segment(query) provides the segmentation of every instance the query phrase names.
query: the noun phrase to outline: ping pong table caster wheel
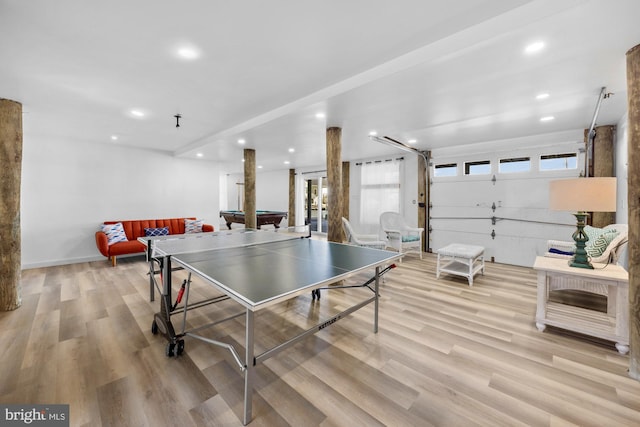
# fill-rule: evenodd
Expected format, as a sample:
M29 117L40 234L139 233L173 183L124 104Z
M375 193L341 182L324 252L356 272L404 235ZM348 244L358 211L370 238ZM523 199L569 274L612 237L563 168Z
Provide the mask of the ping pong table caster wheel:
M166 356L169 357L179 356L183 354L184 350L184 340L181 339L174 343L169 342L166 347Z
M157 324L154 319L151 326L151 331L153 335L157 335L158 333L158 328Z
M166 347L166 356L169 357L173 357L174 355L175 344L170 342L169 342Z

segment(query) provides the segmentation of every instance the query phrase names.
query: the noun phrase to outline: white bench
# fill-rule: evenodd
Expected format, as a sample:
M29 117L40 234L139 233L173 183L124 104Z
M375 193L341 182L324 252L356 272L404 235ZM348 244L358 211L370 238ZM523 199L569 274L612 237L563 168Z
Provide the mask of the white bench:
M436 278L439 279L441 272L462 276L468 278L469 286L473 286L473 278L480 270L484 275L484 247L480 246L454 243L437 250L437 265Z

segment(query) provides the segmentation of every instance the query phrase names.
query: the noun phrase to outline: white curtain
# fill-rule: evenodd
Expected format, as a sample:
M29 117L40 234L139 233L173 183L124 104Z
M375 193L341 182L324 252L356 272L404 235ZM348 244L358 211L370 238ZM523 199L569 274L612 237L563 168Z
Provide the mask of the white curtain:
M385 161L363 163L361 167L360 212L360 226L363 232L370 233L379 233L379 218L381 213L388 211L400 212L401 200L400 184L402 164L402 160L389 160Z

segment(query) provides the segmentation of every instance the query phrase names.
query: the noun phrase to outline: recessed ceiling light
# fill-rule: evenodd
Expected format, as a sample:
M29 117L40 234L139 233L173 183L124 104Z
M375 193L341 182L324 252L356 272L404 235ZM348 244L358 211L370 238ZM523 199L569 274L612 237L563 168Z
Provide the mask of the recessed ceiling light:
M144 117L145 115L146 114L142 111L141 110L133 109L134 110L130 110L131 115L132 115L136 117Z
M540 41L537 41L526 46L525 50L523 51L527 54L532 54L541 51L545 46L544 42Z
M541 93L536 96L537 101L538 100L540 100L547 99L550 95L547 93Z
M240 160L244 163L245 161L244 157L243 159Z
M315 117L319 119L325 118L325 113L320 112L316 114Z
M288 152L291 153L295 152L295 149L294 148L290 148L289 147Z
M377 135L377 131L373 130L369 132L370 137L371 136L375 136Z
M115 141L118 140L118 136L116 135L112 135L111 138L111 140Z
M547 116L540 118L541 123L542 122L546 122L554 120L556 118L553 116Z
M414 144L418 141L415 139L409 139L408 142L410 144Z
M179 48L177 51L178 56L184 59L191 60L197 59L200 55L200 54L199 50L193 47L187 46L186 46Z
M257 168L260 169L264 167L262 165L258 165Z
M246 141L243 139L239 139L237 140L238 144L245 144Z
M288 164L286 165L290 164L290 161L284 161L284 164Z
M203 157L203 153L197 153L196 156L199 157Z

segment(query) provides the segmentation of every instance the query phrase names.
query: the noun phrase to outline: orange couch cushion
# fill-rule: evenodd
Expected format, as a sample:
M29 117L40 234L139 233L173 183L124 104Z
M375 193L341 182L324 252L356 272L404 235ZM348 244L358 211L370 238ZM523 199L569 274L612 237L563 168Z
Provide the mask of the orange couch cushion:
M109 252L110 256L115 256L134 253L143 252L145 251L146 247L144 244L136 240L131 240L126 242L121 242L115 243L109 246Z

